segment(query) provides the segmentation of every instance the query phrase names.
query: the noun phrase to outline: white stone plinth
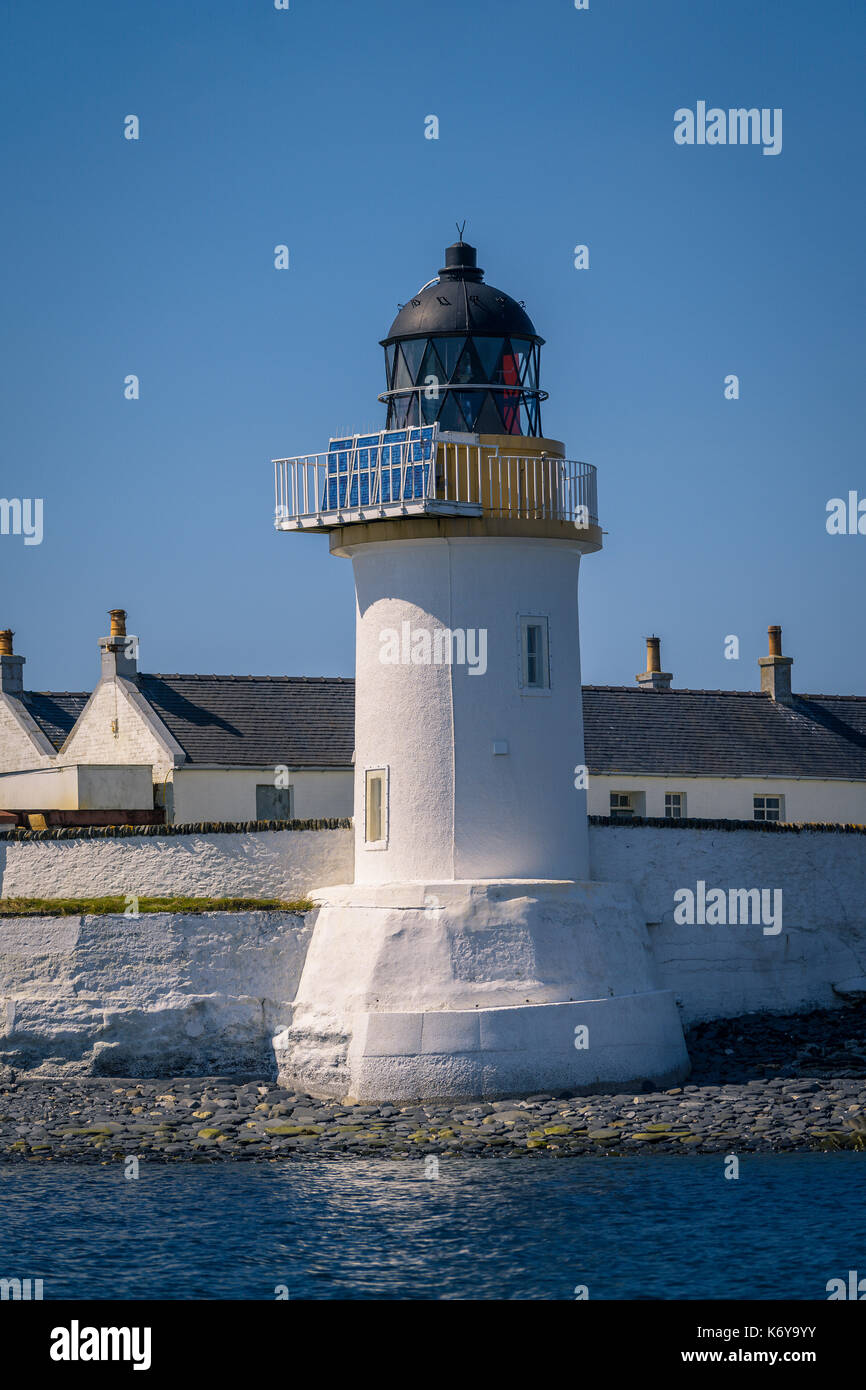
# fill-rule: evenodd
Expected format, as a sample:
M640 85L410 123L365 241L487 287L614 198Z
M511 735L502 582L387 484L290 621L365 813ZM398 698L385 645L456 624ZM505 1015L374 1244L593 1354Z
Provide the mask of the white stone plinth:
M648 1080L657 1085L674 1084L688 1072L688 1060L673 994L657 988L645 925L631 891L623 885L592 882L499 880L491 881L344 886L325 889L289 1026L273 1040L282 1080L315 1095L375 1100L520 1095L543 1090L620 1088Z

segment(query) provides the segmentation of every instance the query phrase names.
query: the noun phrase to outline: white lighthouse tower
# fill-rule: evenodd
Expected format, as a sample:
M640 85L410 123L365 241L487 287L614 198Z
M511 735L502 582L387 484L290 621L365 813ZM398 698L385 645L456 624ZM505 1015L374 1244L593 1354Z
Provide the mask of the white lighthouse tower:
M283 1079L314 1094L376 1099L490 1096L680 1079L688 1064L674 999L656 988L645 922L629 888L591 880L588 845L579 652L578 578L581 556L601 549L594 468L565 458L564 446L541 433L540 339L522 305L485 282L473 248L461 240L446 250L446 266L400 312L385 340L387 427L379 434L332 440L326 453L277 461L277 527L330 532L331 552L353 562L356 598L355 868L353 884L324 888L290 1026L274 1040Z

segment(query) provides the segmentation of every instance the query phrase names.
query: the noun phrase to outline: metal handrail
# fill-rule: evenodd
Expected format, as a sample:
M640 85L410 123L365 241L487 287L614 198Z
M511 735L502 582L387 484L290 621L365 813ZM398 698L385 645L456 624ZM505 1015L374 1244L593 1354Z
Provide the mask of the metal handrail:
M355 521L430 513L565 521L580 526L597 525L596 468L588 463L548 455L503 453L467 436L439 434L434 456L418 459L411 443L360 447L356 438L340 455L348 455L345 471L339 469L333 445L329 452L275 460L275 524L278 529L326 529Z

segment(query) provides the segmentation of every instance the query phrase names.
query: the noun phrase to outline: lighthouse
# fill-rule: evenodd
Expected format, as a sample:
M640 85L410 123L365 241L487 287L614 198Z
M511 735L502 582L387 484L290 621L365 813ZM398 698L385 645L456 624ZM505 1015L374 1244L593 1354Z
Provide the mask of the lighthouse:
M276 526L284 532L327 531L332 555L353 563L356 604L356 679L353 884L324 887L291 1020L274 1041L282 1079L313 1094L375 1100L514 1095L547 1089L680 1080L688 1064L674 999L654 981L646 924L629 886L593 882L589 858L580 671L578 581L581 558L601 550L594 467L567 457L563 443L542 433L541 339L523 304L486 282L474 248L461 239L445 251L445 265L400 310L385 339L385 427L378 433L332 439L324 452L276 460Z

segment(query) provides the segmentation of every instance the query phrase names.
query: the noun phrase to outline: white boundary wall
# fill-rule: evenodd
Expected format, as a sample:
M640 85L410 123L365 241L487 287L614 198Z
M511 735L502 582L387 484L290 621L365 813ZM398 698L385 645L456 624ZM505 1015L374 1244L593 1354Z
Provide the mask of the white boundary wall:
M728 1017L753 1010L794 1011L837 1005L866 985L866 834L820 831L778 832L615 825L590 825L591 872L596 879L630 883L644 912L657 969L658 986L673 990L682 1006L683 1024L715 1017ZM678 925L674 920L676 890L688 888L695 892L700 879L707 889L782 889L782 930L776 934L765 934L761 925Z
M315 917L257 913L125 917L0 919L0 1062L15 1066L145 1075L241 1071L264 1073L273 1066L272 1035L288 1025ZM589 832L593 879L630 886L647 925L658 990L673 990L685 1023L757 1010L794 1011L837 1005L866 991L866 836L858 834L592 825ZM0 871L3 896L77 896L113 893L300 897L316 888L352 882L351 829L17 841L0 840ZM680 925L674 922L675 892L698 884L725 889L782 889L782 930L769 935L757 925Z
M85 839L8 840L0 836L0 897L58 898L132 894L140 896L253 896L295 900L322 886L351 882L353 874L353 833L351 829L174 834L162 836L125 836Z
M272 1034L288 1023L313 924L313 914L251 912L166 915L0 918L0 1077L7 1065L19 1070L129 1076L160 1076L241 1073L264 1076L275 1074Z

